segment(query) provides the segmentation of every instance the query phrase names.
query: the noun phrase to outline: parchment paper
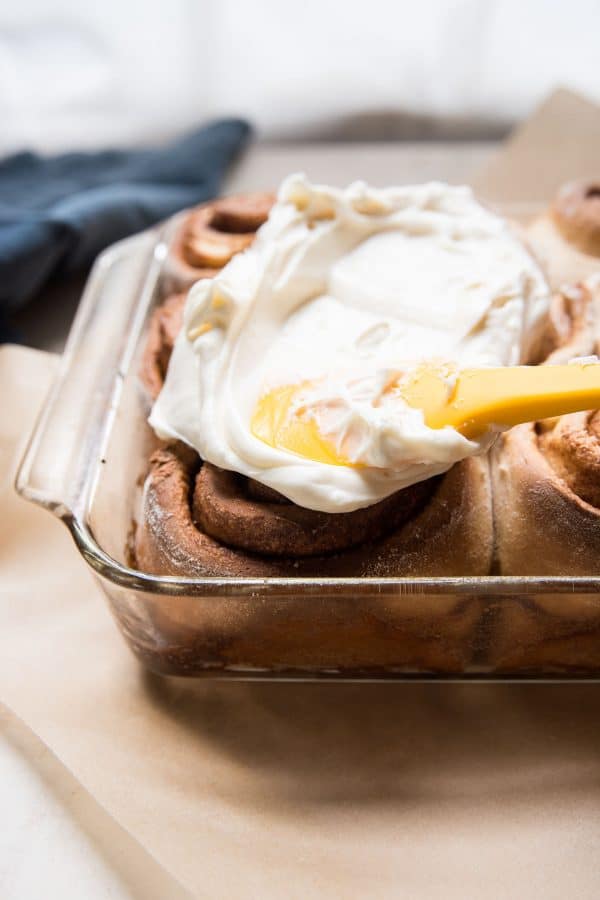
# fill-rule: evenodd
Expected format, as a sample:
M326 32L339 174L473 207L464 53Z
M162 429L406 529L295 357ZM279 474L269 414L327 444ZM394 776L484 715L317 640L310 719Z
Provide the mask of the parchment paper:
M514 132L497 156L471 181L478 194L488 200L506 203L547 203L562 183L576 178L600 175L600 107L581 96L565 89L559 89L550 96L525 123Z

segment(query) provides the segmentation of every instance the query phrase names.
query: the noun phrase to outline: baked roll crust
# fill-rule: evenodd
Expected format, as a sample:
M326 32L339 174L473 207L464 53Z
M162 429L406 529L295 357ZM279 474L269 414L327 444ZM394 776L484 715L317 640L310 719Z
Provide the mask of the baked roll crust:
M487 459L470 459L454 467L448 474L410 486L366 509L349 513L327 514L304 509L248 479L201 462L196 453L178 442L162 447L153 454L144 490L142 517L136 532L135 551L138 566L146 572L191 577L270 577L295 576L328 577L386 577L412 575L484 574L490 569L493 542L490 482Z
M238 195L222 198L191 210L184 218L173 239L165 265L164 280L166 291L175 293L188 290L200 278L212 278L228 263L233 256L251 245L258 229L267 219L275 198L273 193L262 192Z

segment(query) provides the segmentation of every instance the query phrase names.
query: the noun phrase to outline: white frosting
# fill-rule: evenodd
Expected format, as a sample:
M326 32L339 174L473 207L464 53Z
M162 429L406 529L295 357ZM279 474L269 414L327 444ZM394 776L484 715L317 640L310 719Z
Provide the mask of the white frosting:
M310 185L302 175L285 179L270 217L250 249L234 258L214 279L198 281L188 295L183 328L176 342L163 389L149 419L159 436L180 439L194 447L203 459L266 484L302 506L332 513L365 507L406 486L447 470L458 460L485 450L491 438L469 441L452 428L428 429L420 412L382 397L382 385L397 371L431 359L451 361L460 367L519 364L549 305L549 288L538 266L506 222L477 204L469 188L436 183L376 191L359 182L344 190ZM328 465L268 446L251 433L250 422L257 399L268 389L317 379L311 398L320 428L338 445L368 465L362 468Z

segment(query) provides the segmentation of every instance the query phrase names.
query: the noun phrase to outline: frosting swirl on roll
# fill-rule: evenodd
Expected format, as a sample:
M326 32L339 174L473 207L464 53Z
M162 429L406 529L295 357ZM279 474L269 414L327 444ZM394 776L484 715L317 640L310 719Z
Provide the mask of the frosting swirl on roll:
M469 441L453 429L428 429L419 413L387 416L376 408L379 386L388 374L424 360L441 360L462 366L511 365L528 360L549 304L549 291L542 272L508 224L479 205L469 189L437 183L376 191L359 182L344 190L310 185L301 175L285 180L268 220L251 248L235 257L214 279L197 282L188 295L182 332L177 339L164 387L149 419L160 437L179 439L195 448L204 460L262 483L303 507L330 513L346 512L372 505L404 487L447 471L455 462L485 450L490 440ZM252 411L261 394L274 387L349 373L360 389L343 399L345 416L340 418L340 440L345 419L366 423L366 439L376 448L378 465L355 468L325 464L265 445L250 430Z

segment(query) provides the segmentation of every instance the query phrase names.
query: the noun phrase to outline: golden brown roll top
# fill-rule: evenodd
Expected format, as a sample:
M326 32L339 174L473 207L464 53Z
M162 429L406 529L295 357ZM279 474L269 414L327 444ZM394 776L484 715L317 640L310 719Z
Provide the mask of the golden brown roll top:
M597 433L589 428L591 413L574 417L565 417L546 435L532 424L518 426L507 433L493 453L494 520L500 573L508 575L600 575L600 509L597 504L600 499L598 489L592 481L600 472L600 444ZM572 454L577 447L579 456Z

